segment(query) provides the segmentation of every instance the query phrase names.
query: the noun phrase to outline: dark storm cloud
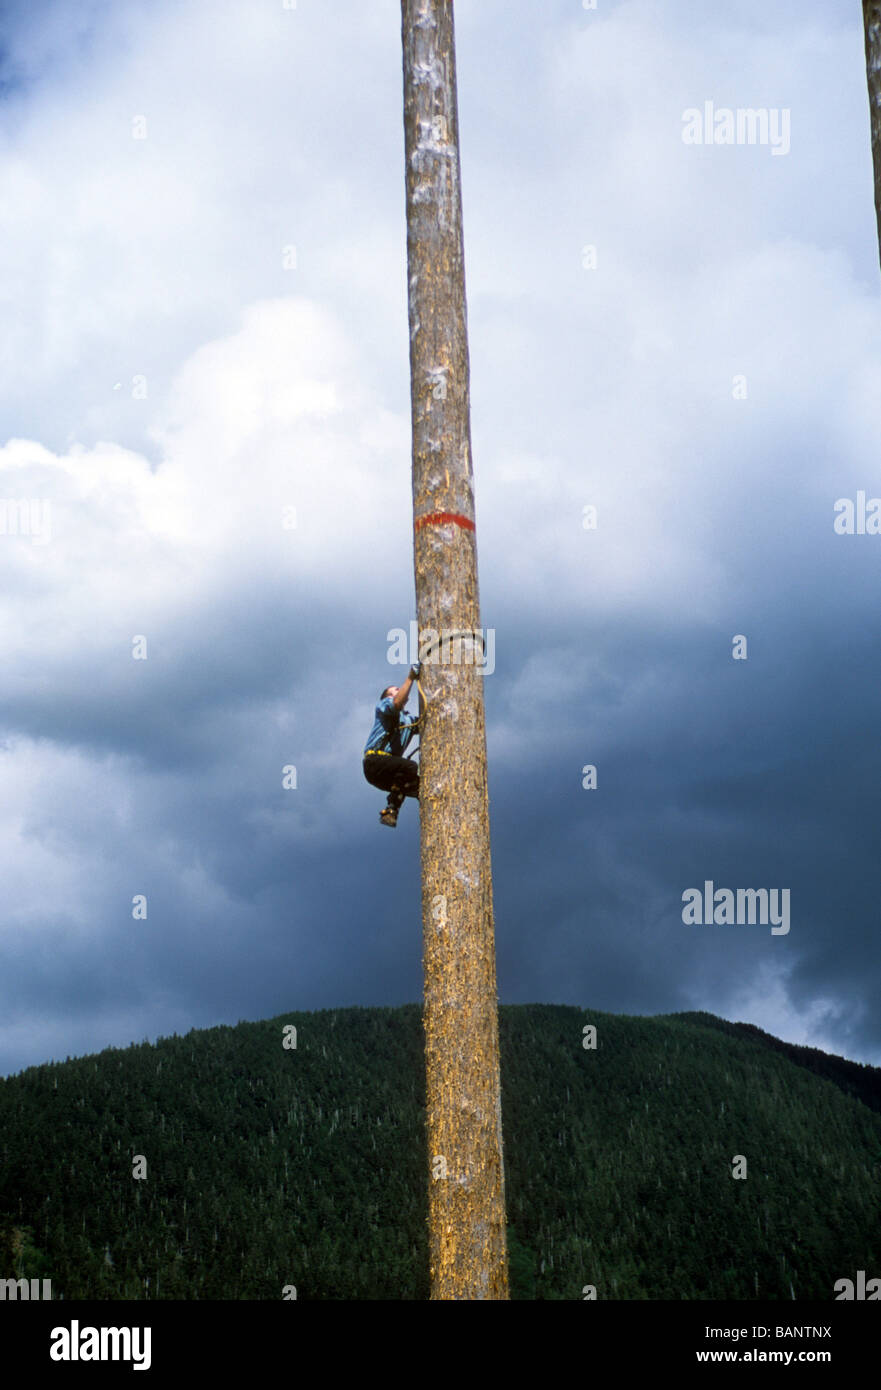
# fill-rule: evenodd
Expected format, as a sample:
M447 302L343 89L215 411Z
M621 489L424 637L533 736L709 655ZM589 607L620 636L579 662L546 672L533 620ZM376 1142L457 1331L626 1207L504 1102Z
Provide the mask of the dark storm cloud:
M860 95L841 96L843 134L825 129L849 33L830 15L828 65L805 38L793 155L761 165L723 150L689 162L678 134L681 107L706 95L722 40L706 6L614 7L597 16L560 4L537 9L458 7L482 619L496 631L496 668L486 686L500 998L640 1013L706 1008L870 1060L881 1061L877 908L878 537L833 534L833 501L876 484L879 312L872 233ZM90 253L93 228L71 232L73 274L56 314L39 299L51 256L35 239L41 200L17 228L34 286L27 331L61 343L57 360L11 369L5 409L16 433L62 449L64 439L151 440L150 468L121 455L9 467L16 489L58 476L58 544L47 555L1 550L10 614L2 719L7 894L0 993L6 1069L132 1039L301 1009L413 1001L422 991L417 814L408 804L394 835L377 826L381 797L362 780L359 759L379 689L401 675L387 660L387 632L412 618L398 44L394 5L348 12L345 44L378 58L374 78L345 117L328 115L328 62L342 21L297 12L290 105L254 102L252 140L240 143L217 103L228 43L243 95L268 89L279 39L234 8L197 89L223 160L219 190L191 108L177 120L179 144L133 180L107 245L141 244L143 284ZM682 892L708 879L718 887L790 888L792 930L682 923ZM787 25L758 3L738 12L746 33L768 32L769 101L790 101ZM110 85L80 140L89 150L129 106ZM169 33L136 7L125 14L147 25L139 81L161 69L154 46ZM108 392L139 369L152 383L142 416ZM50 134L24 148L51 187L63 176ZM182 9L181 52L198 47L211 7ZM291 553L277 549L277 507L290 500L301 510ZM61 61L61 9L27 75ZM196 189L192 243L171 216L185 186ZM291 237L301 248L296 289L280 275L278 250ZM88 305L89 357L68 327L65 305ZM132 178L130 145L108 157L124 191ZM599 241L601 275L582 269L581 247ZM634 24L651 33L662 61L632 42ZM296 292L321 306L311 317L281 299ZM732 375L748 374L749 400L732 402ZM505 101L525 87L536 99L506 114ZM149 660L131 660L135 633L148 636ZM148 93L154 111L170 110L162 82ZM265 313L243 323L240 308L266 297ZM747 635L748 661L732 661L732 638ZM599 505L598 531L581 526L586 503ZM293 195L278 202L278 168L286 168ZM75 46L71 81L94 60ZM593 763L600 785L584 791L581 767ZM136 894L149 900L146 921L131 916ZM93 490L70 497L80 470Z

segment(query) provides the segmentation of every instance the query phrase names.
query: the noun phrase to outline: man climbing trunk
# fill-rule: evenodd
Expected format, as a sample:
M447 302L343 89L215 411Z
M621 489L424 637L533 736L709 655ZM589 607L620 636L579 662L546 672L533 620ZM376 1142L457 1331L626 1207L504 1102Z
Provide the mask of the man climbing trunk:
M398 813L406 797L419 798L418 766L414 759L403 756L417 730L423 709L421 690L420 695L419 717L404 712L413 682L418 680L420 667L415 663L402 687L390 686L383 690L375 710L375 721L364 750L363 761L364 776L371 785L388 792L387 805L380 814L381 823L392 828L396 826Z

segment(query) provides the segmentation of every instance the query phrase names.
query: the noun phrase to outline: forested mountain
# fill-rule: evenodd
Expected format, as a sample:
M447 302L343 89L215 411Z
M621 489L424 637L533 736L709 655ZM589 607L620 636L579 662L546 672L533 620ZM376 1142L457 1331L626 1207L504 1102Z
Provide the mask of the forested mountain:
M31 1069L0 1082L0 1277L51 1277L54 1297L120 1299L279 1299L293 1285L298 1299L424 1299L428 1297L423 1044L419 1006L344 1008L221 1027ZM580 1299L587 1284L603 1299L833 1299L833 1283L862 1269L881 1276L881 1117L874 1108L881 1072L816 1053L807 1063L775 1038L701 1014L649 1018L613 1016L570 1007L534 1005L500 1008L503 1112L512 1291L519 1298ZM746 1178L732 1177L736 1155L746 1159ZM596 1026L596 1048L586 1047L585 1025Z
M737 1037L748 1038L779 1051L796 1063L807 1068L816 1075L832 1081L848 1094L855 1096L881 1114L881 1068L871 1066L826 1053L819 1049L785 1042L750 1024L730 1022L710 1014L693 1012L669 1016L719 1029Z

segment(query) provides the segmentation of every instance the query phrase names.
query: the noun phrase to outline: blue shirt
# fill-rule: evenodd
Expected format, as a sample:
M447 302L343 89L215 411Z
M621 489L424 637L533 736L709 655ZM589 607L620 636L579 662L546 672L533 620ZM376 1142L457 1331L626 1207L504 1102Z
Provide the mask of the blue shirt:
M391 696L386 696L377 705L375 711L375 721L366 745L364 751L378 750L398 756L402 756L404 751L416 732L417 717L396 710Z

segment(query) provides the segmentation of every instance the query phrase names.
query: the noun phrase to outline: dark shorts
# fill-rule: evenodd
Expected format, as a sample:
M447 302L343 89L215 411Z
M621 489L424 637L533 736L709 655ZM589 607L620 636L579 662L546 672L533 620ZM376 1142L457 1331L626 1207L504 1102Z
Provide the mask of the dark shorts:
M395 791L404 796L418 798L419 792L419 765L414 759L389 755L374 755L364 755L363 764L364 777L371 785L387 792Z

